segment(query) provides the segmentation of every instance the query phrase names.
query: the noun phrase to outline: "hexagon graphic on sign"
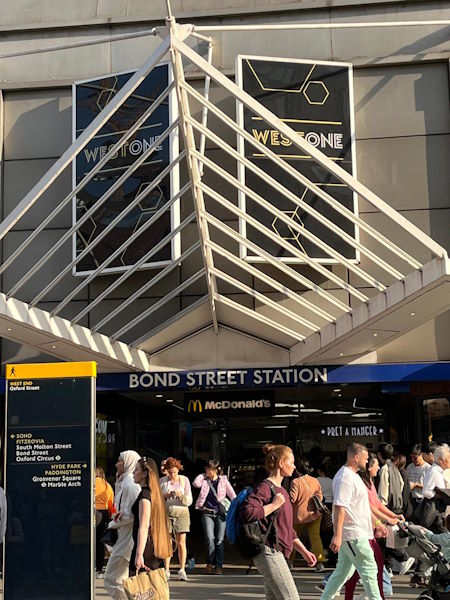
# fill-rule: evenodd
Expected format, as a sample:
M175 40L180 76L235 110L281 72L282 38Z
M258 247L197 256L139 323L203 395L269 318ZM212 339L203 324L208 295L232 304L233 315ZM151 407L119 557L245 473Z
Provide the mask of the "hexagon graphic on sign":
M325 84L321 81L309 81L303 90L303 94L309 103L315 105L324 105L329 96L329 92Z

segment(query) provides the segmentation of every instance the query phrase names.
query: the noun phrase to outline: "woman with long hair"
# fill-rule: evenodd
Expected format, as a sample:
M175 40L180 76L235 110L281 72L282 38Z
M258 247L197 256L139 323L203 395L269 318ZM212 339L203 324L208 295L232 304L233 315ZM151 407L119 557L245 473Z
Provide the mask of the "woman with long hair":
M233 500L236 494L231 484L226 476L220 474L220 465L218 460L212 459L205 465L205 473L197 476L193 482L193 486L201 489L195 505L196 509L202 511L202 522L204 531L206 548L206 573L212 575L221 575L223 571L224 551L224 542L226 526L226 515L222 503L225 498Z
M96 520L96 578L103 578L103 569L105 550L104 545L100 540L106 528L109 518L114 513L114 493L111 486L106 480L104 469L98 465L95 470L95 498Z
M104 586L107 592L113 600L127 600L122 583L124 579L128 578L130 557L133 546L132 534L133 526L133 517L131 509L140 491L140 487L134 482L133 473L137 462L140 458L139 454L132 450L128 450L120 453L116 466L117 472L115 491L115 503L117 511L109 524L109 528L117 529L118 538L112 549L105 573Z
M186 539L186 535L190 530L190 522L189 507L193 501L190 483L187 477L180 474L179 471L184 469L180 461L172 457L168 457L165 462L165 467L166 475L160 479L160 484L163 496L165 500L167 512L169 519L169 532L175 536L180 566L178 573L178 579L186 581L187 577L185 569L187 556ZM167 579L170 579L170 557L165 560L165 566Z
M164 499L160 488L158 468L154 460L143 456L136 464L134 472L134 482L140 486L141 490L132 507L132 512L134 517L133 528L133 540L134 544L131 555L130 564L130 576L146 567L152 569L164 568L164 560L172 556L172 549L171 538L169 533L168 522Z
M241 521L246 522L259 521L262 534L266 535L270 527L263 551L254 558L254 563L264 580L266 600L299 600L298 590L288 566L287 561L294 547L303 556L309 566L314 566L317 560L314 554L308 551L297 536L293 526L293 511L288 492L282 487L282 481L284 477L290 477L295 469L294 457L292 451L288 446L267 444L262 448L265 455L265 466L268 476L256 487L243 504L240 511Z

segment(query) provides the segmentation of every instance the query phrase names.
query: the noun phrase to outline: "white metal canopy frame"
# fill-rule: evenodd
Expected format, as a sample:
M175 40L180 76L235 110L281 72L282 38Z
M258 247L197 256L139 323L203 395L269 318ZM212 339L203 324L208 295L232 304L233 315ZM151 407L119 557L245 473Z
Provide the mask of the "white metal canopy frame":
M450 269L446 250L429 237L228 78L212 65L212 41L192 25L179 25L169 12L167 27L155 31L163 37L160 45L0 225L4 259L0 269L4 287L0 299L0 335L64 359L95 359L102 371L159 369L158 353L210 327L217 335L229 328L290 351L291 364L346 361L361 356L449 308ZM167 57L173 66L173 81L68 194L54 206L49 208L46 193L113 115L131 98L150 71ZM178 115L163 132L80 218L56 237L56 221L77 195L133 136L174 90L177 98ZM233 102L238 102L319 166L370 205L379 226L352 211L241 127L237 121ZM155 151L162 140L179 133L182 150L150 185L144 188L98 235L90 239L81 253L73 257L70 250L73 236ZM180 168L180 188L84 279L73 277L73 268L111 231L129 217L132 210L175 168ZM181 202L181 219L153 248L122 273L110 274L107 267L165 215L175 202ZM357 262L347 258L341 251L292 217L299 209L350 245L361 259ZM301 245L295 245L257 218L261 212L281 222L296 236L309 241L334 263L332 267L310 257ZM280 211L269 195L261 195L237 177L243 167L283 197L293 209ZM181 253L176 259L158 270L141 269L176 236L181 234ZM281 171L289 184L284 185L238 151L237 140L243 141ZM38 209L41 223L18 245L10 236L20 230L20 221ZM307 190L326 204L325 215L291 189ZM288 263L266 250L269 241L294 260ZM250 214L238 202L242 193L261 211ZM237 232L239 220L259 234L254 240ZM336 224L336 216L352 225L359 235L353 237ZM243 247L261 260L249 263L239 252ZM195 80L185 76L194 70ZM173 363L166 368L183 368Z

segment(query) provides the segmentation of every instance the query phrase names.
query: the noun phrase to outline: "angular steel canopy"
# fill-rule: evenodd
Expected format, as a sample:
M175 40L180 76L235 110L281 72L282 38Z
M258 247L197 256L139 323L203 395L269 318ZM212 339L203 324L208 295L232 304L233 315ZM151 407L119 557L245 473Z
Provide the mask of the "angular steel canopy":
M0 225L0 237L6 244L10 233L36 204L43 215L40 225L2 262L0 273L9 285L0 296L0 335L65 360L97 360L102 371L169 369L185 368L186 364L177 362L177 352L163 365L157 355L171 348L183 348L188 337L212 330L218 338L230 329L289 352L291 364L340 362L354 360L448 309L450 294L450 264L445 250L352 176L314 147L212 65L212 40L197 32L193 25L179 25L170 15L166 27L158 30L163 42ZM35 254L58 215L146 121L174 89L176 93L179 114L158 140L179 133L183 149L164 171L162 177L180 167L180 190L85 278L73 277L73 267L103 239L101 234L87 242L85 249L56 273L51 271L52 259L63 252L79 229L156 149L158 141L151 145L86 213L83 218L59 236L46 251ZM43 200L45 193L91 140L126 101L160 61L169 59L173 68L173 81L75 188L50 211ZM240 103L365 201L380 215L380 229L373 227L277 155L237 124L233 101ZM104 276L108 266L179 200L181 204L181 222L144 256L120 274ZM322 214L237 151L238 136L283 171L302 189L307 189L328 205L329 214ZM240 192L292 231L313 243L334 263L331 267L321 263L247 212L238 204ZM292 217L298 208L332 232L338 234L358 253L359 261L352 261ZM237 178L240 164L284 196L291 203L292 211L283 211ZM139 269L177 235L182 237L180 257L155 271ZM159 184L157 180L143 190L105 229L107 235ZM264 248L267 239L289 253L294 262L282 261ZM258 243L239 234L234 224L240 220L258 232ZM354 238L338 227L331 214L351 222L360 234ZM252 263L241 256L240 247L261 259ZM215 104L209 100L213 85L214 96L225 100ZM31 269L23 270L32 255L35 262ZM132 292L122 301L124 287ZM194 70L195 80L185 77ZM87 285L96 292L86 295ZM152 288L159 299L151 299Z

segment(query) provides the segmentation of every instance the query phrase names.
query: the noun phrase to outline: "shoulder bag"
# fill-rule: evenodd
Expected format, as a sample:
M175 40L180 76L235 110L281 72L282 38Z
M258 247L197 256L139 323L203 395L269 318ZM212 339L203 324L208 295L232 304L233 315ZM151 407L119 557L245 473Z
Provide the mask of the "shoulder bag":
M225 496L222 500L218 500L218 496L216 491L209 478L208 477L207 482L213 494L218 502L219 510L220 514L224 516L226 516L230 506L231 502L228 497ZM220 475L219 478L220 480Z

